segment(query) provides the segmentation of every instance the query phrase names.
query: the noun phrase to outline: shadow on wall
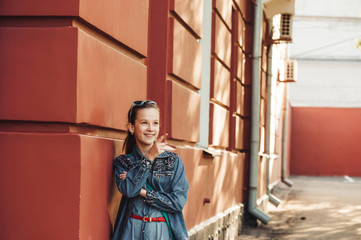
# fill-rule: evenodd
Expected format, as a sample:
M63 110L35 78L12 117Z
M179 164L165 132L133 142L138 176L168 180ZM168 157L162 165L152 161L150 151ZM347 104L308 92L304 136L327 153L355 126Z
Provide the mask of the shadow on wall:
M112 228L112 232L114 230L114 226L118 211L122 195L119 191L116 184L115 178L115 174L113 170L113 164L111 170L112 174L110 176L111 180L110 181L108 196L108 209L109 217ZM115 140L113 144L114 150L114 158L119 155L123 153L122 150L122 146L123 148L124 141L115 142Z
M112 227L112 231L114 231L114 226L118 211L119 207L119 204L121 200L122 195L119 191L116 184L115 180L115 176L114 171L113 171L111 184L109 189L108 202L108 211L110 220Z

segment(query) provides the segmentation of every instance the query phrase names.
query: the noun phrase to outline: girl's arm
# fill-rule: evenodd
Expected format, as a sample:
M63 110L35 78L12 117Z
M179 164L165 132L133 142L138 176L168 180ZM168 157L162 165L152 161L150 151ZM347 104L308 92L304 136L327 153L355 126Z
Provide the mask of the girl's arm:
M114 168L116 176L116 180L118 188L121 193L127 197L134 197L140 194L142 197L146 197L146 190L141 187L144 185L152 165L152 161L165 151L167 143L162 141L168 136L167 132L160 137L156 140L146 155L147 156L142 156L134 162L131 162L129 155L121 155L116 158L114 162Z
M141 190L145 183L149 173L152 163L150 160L143 156L139 159L133 162L131 160L129 156L125 155L119 155L114 161L113 165L116 177L116 181L119 191L126 197L130 198L140 195ZM124 172L126 172L126 179L124 179Z
M127 172L124 171L123 173L119 175L119 178L122 180L126 180L126 176ZM146 190L143 188L142 188L139 195L145 198L146 196Z
M172 213L181 212L187 200L189 185L185 175L184 166L182 161L178 155L178 159L176 161L174 169L175 170L174 177L172 182L170 182L171 186L171 192L164 192L153 190L146 189L146 194L145 203L150 204L150 205L159 209L162 211Z

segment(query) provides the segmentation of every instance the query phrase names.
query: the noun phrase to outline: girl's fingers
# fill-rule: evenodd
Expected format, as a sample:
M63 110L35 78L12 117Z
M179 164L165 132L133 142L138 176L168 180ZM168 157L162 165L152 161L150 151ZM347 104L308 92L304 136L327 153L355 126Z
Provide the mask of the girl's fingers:
M152 160L156 158L162 153L165 151L166 144L165 142L161 142L169 135L166 133L163 135L155 141L153 145L146 155L146 157L147 157Z
M126 176L127 172L123 171L123 173L119 174L119 178L123 180L127 179L126 178Z
M158 143L162 143L162 142L168 135L168 133L163 134L161 137L160 136L157 140Z
M166 150L170 150L171 151L176 150L176 147L174 145L168 144L168 141L167 143L166 139L168 136L168 135L166 132L165 134L158 138L156 142L155 142L157 146L159 154L160 154Z

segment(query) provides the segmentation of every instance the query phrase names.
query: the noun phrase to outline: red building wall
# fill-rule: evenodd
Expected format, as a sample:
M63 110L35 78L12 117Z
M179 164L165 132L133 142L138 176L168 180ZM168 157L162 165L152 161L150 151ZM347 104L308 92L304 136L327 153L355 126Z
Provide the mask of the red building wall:
M244 69L242 65L245 53L245 35L252 36L252 28L245 29L245 19L242 13L252 11L254 4L250 1L241 5L236 5L231 1L214 1L212 15L212 48L210 89L209 144L214 147L224 151L220 157L209 157L195 145L199 140L199 132L200 96L198 92L201 86L201 74L202 62L209 59L202 59L200 39L202 39L203 1L187 1L175 0L170 2L169 9L166 1L151 3L152 12L150 16L151 22L148 61L148 97L157 101L163 114L162 119L162 131L169 133L169 141L177 146L177 151L185 163L187 177L190 183L189 197L184 212L188 229L209 219L231 207L245 200L244 188L247 184L247 159L249 150L250 68ZM231 86L234 82L238 84L238 93L241 97L231 98ZM237 21L242 22L243 26L240 30L232 25L232 14L237 14ZM232 114L237 107L239 114L236 118L245 121L236 126ZM237 41L237 48L233 48L233 35ZM236 52L240 57L238 68L237 58L232 58ZM210 203L204 204L204 199L210 199ZM230 187L235 187L234 191L229 191ZM249 44L248 52L252 49ZM224 150L232 150L236 153ZM229 139L232 134L233 140Z
M148 24L149 6L148 1L51 1L47 2L34 0L26 1L2 1L0 28L0 165L1 196L0 205L0 239L109 239L111 225L116 209L112 195L112 159L121 152L122 141L126 127L126 114L132 100L147 98L147 67L144 60L148 50Z
M114 187L112 171L112 159L119 154L126 134L126 115L132 101L142 99L154 99L161 109L161 132L169 132L169 142L175 145L185 164L187 178L190 183L189 197L184 213L188 229L209 219L237 204L246 201L249 172L249 150L253 29L253 17L254 3L250 1L217 0L213 2L212 23L211 91L209 125L209 145L223 152L221 156L210 157L195 145L199 140L199 128L201 73L202 56L201 51L203 2L187 0L135 1L116 0L96 1L75 0L43 2L35 0L2 1L0 28L0 148L0 239L109 239L110 232L121 196ZM265 131L265 106L267 97L262 87L261 133ZM260 165L260 196L265 193L265 165L263 160ZM262 86L266 84L265 73L267 67L262 64ZM265 140L264 133L261 137L263 152ZM210 199L210 203L203 203L206 198ZM266 55L262 54L264 64Z
M292 107L292 125L290 167L290 174L295 175L326 176L338 175L361 176L361 163L358 158L361 153L360 143L361 135L360 118L361 120L361 109L343 108L322 108L300 107Z

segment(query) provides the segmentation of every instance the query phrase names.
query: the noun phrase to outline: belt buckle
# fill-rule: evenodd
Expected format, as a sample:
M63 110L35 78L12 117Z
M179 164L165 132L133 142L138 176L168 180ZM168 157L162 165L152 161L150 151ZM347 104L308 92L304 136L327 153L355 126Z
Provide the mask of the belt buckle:
M148 216L144 216L143 218L143 222L152 222L152 218L147 215ZM147 221L146 218L150 219Z

